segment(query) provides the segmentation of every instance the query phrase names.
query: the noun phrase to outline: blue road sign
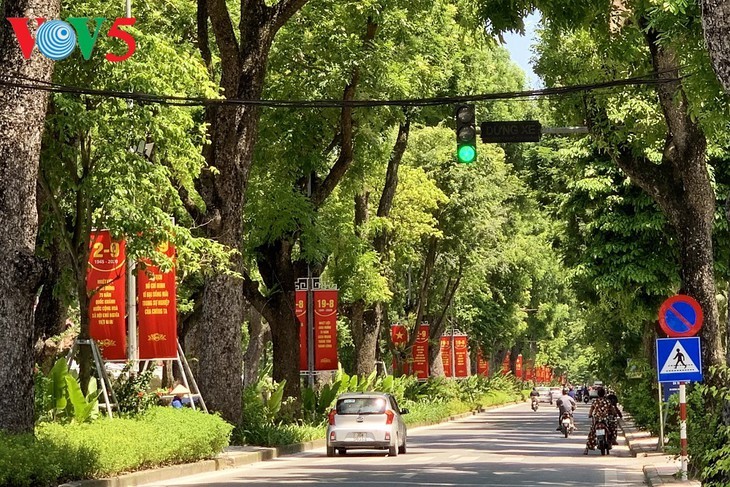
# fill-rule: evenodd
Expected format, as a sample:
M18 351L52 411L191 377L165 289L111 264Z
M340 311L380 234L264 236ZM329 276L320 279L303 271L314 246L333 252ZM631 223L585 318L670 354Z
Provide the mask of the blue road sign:
M700 340L698 337L689 337L685 338L671 338L657 339L657 366L659 382L698 382L703 380L702 372Z
M672 382L670 383L663 383L662 388L663 398L664 402L669 402L669 398L674 394L679 394L679 382Z

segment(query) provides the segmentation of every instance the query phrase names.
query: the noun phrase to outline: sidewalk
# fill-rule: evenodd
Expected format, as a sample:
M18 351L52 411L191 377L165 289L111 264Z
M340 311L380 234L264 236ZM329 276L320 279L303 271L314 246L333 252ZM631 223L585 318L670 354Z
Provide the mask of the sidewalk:
M701 483L697 481L683 481L673 475L680 471L680 462L672 456L657 451L658 437L653 436L648 432L637 429L634 425L630 415L626 412L624 419L619 419L619 424L624 433L629 449L635 457L644 459L644 465L643 469L645 478L648 485L653 487L667 485L676 485L696 487L700 487Z

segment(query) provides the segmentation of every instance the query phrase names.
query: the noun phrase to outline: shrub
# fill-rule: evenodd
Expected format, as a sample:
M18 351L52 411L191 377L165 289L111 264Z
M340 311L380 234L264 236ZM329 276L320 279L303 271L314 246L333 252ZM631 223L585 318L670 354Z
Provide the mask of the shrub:
M127 362L119 375L114 381L112 386L117 400L120 412L132 416L140 414L157 405L160 403L160 397L154 392L150 391L150 386L154 373L155 365L153 365L143 372L135 374L130 374L130 371L133 366L132 362Z
M153 408L137 418L100 419L92 423L45 423L37 426L35 438L30 435L6 436L0 437L0 485L27 486L46 486L65 481L110 476L125 472L171 464L196 461L214 456L227 446L232 427L220 418L189 409Z

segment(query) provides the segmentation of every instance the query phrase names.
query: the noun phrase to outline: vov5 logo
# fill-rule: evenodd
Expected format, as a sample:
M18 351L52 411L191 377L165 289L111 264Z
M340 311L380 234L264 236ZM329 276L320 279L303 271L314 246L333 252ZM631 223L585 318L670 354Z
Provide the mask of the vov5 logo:
M34 46L46 57L55 61L62 60L70 56L76 48L77 44L85 61L90 59L103 24L106 19L102 17L94 18L93 33L89 29L89 17L70 17L65 21L57 19L48 21L44 18L34 18L38 25L35 40L31 35L29 25L29 18L7 18L11 24L25 59L30 59ZM109 62L121 62L132 56L136 48L136 43L131 34L120 29L120 26L129 26L134 25L136 18L116 18L105 36L119 39L127 45L127 51L120 55L109 52L104 56Z

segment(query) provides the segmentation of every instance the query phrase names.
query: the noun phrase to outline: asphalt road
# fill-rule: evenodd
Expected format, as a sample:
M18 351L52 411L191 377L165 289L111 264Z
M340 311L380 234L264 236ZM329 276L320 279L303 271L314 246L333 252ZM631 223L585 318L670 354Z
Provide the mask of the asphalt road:
M621 438L608 457L596 451L583 455L588 428L588 406L580 405L576 417L578 431L566 439L557 430L557 409L544 403L536 413L532 411L527 403L496 409L460 420L432 427L412 429L408 434L408 454L392 457L380 452L349 452L344 456L326 457L324 448L239 468L151 484L145 487L180 486L209 486L220 487L252 485L265 486L322 484L355 487L390 486L492 486L499 487L532 486L644 486L641 460L633 458Z

